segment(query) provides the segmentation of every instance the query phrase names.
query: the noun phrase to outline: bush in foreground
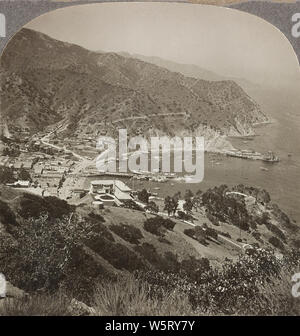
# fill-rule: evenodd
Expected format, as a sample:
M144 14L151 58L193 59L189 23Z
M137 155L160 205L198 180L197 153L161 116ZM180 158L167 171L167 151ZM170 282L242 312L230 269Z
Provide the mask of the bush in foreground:
M116 282L100 284L96 287L94 299L94 308L96 311L96 315L105 316L153 316L157 315L164 316L171 316L176 315L180 316L201 315L198 311L193 309L188 299L183 293L176 289L172 292L164 292L161 298L151 298L149 285L140 279L133 276L129 276L127 277L118 279Z
M58 294L56 295L35 295L31 297L26 297L19 299L6 299L0 307L0 316L70 316L71 314L69 308L70 304L70 300L66 297L62 295Z
M176 315L180 316L193 315L300 315L300 309L299 300L291 295L292 282L291 278L299 266L299 251L294 251L279 262L266 252L261 255L252 255L241 256L237 262L227 261L221 270L205 267L200 270L197 277L193 279L179 272L169 273L152 270L131 274L124 274L115 279L109 280L101 280L96 283L93 298L85 311L87 315L100 315L131 316L142 315L151 316L155 315L160 316ZM72 300L63 295L48 296L44 294L18 300L8 301L0 307L0 315L14 316L47 315L54 316L71 315L79 315L72 308ZM187 267L192 267L196 270L196 266L191 264Z

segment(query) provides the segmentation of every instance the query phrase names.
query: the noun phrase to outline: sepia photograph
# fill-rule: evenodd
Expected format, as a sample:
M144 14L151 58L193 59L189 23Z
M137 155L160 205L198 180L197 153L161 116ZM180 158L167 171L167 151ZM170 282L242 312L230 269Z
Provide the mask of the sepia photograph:
M0 57L0 316L300 316L300 311L300 73L299 62L291 43L279 29L257 16L234 9L202 4L149 2L80 4L57 9L37 17L23 27L9 40ZM125 331L119 323L107 326L106 331ZM131 324L126 331L136 333L138 325Z

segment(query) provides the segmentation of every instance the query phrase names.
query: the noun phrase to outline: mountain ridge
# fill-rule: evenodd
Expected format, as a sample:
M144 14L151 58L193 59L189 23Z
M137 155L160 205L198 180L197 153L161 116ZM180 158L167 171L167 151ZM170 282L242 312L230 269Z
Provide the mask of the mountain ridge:
M252 124L267 121L266 117L258 105L238 84L231 80L211 81L186 76L138 59L125 57L117 53L110 53L93 52L76 45L56 40L44 34L25 28L15 35L8 45L1 58L1 75L4 79L1 91L2 104L1 109L2 115L10 125L10 114L14 114L14 123L26 124L34 131L40 131L59 120L65 119L69 124L69 133L99 135L103 129L110 135L115 135L117 127L127 127L130 133L144 134L149 137L153 132L168 135L176 133L205 136L208 151L224 147L232 148L225 136L242 136L255 134ZM145 121L123 123L116 125L111 124L115 120L146 115ZM210 147L211 140L219 137L219 144ZM27 84L32 90L23 89ZM24 118L24 104L26 113ZM43 119L47 115L49 120ZM179 118L180 113L184 116Z

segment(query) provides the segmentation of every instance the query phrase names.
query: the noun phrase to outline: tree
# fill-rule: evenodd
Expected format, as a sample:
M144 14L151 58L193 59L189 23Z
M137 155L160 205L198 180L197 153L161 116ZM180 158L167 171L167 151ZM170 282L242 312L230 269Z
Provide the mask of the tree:
M13 170L10 168L2 166L0 166L0 183L4 183L2 184L9 183L13 183L15 180L13 173Z
M181 192L180 191L176 193L175 194L172 198L173 214L174 216L177 210L179 201L181 196Z
M164 201L164 210L165 210L168 212L168 216L170 216L171 212L172 214L173 208L173 201L171 197L169 196L167 196Z
M30 181L32 180L30 174L26 169L22 168L21 168L18 175L18 179L21 180L26 181Z
M38 218L31 218L26 221L24 226L20 227L17 233L18 244L10 250L2 265L3 270L8 277L15 281L17 285L28 291L34 291L38 289L53 289L57 288L58 284L64 277L66 268L71 256L72 245L76 243L62 235L62 230L66 229L68 225L68 220L58 220L50 223L47 216L42 216Z
M87 271L91 265L89 259L85 258L84 244L100 236L107 237L108 230L102 230L102 218L94 214L94 218L89 215L84 221L73 212L67 216L53 219L47 215L43 215L39 217L26 219L21 225L17 226L13 234L16 244L9 244L4 257L0 258L0 269L16 286L21 288L28 292L33 292L37 290L50 291L56 291L60 285L69 283L69 279L72 279L72 285L76 279L79 281L78 275L79 269L85 269L80 273L80 277L85 277ZM96 272L94 264L92 273Z
M196 193L197 196L201 196L203 192L199 189Z
M194 196L196 197L193 197L192 201L193 205L193 209L194 207L197 212L201 207L202 203L201 197L199 196Z
M193 204L192 200L189 197L187 200L186 198L184 205L183 204L183 208L189 215L192 212Z
M178 207L178 202L180 198L181 193L179 192L172 197L168 196L167 196L164 201L164 210L167 210L169 217L172 212L174 216L176 212Z
M196 226L194 230L194 235L197 241L200 243L204 245L208 245L208 243L206 241L207 235L205 230L199 226Z
M285 249L284 245L280 239L274 236L273 236L269 238L269 243L271 244L275 247L281 250L284 250Z
M144 189L138 193L138 198L141 202L146 203L150 202L149 201L150 194L148 193L146 189Z
M189 188L187 191L186 189L185 196L185 200L193 198L194 194L193 193Z
M260 222L262 224L268 224L270 219L270 217L268 213L269 212L264 212L261 217Z

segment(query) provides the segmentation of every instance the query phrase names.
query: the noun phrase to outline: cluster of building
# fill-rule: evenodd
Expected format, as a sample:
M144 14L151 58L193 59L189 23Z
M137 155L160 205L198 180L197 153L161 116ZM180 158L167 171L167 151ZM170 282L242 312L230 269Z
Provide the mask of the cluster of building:
M0 164L7 167L12 168L15 178L18 179L19 173L22 170L26 170L31 178L26 181L18 181L12 184L8 185L16 188L34 188L34 192L38 194L45 195L44 194L58 196L58 189L67 174L72 172L72 169L75 163L74 161L63 156L54 158L50 155L42 153L23 152L17 157L0 156Z

